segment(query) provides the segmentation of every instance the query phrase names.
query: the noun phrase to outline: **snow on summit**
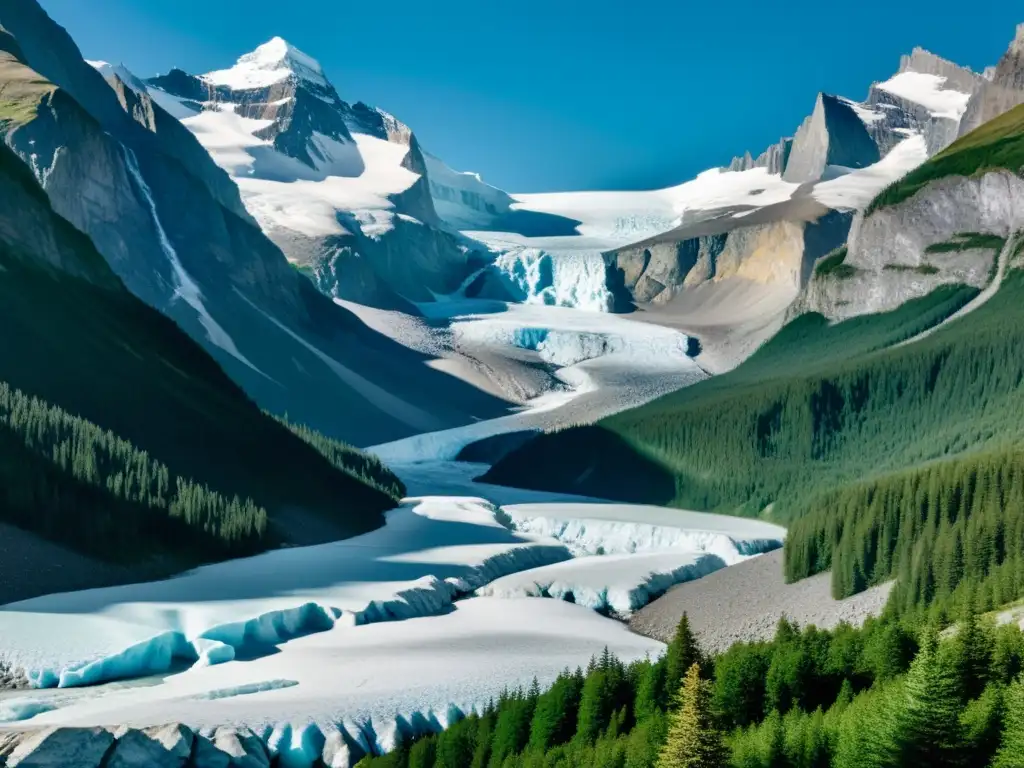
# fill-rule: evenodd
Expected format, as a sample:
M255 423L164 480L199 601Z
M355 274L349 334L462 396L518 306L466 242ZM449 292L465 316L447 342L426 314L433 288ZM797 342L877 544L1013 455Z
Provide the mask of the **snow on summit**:
M904 71L877 85L879 89L923 106L936 116L960 121L966 109L971 94L943 87L946 83L947 78L938 75L921 73L912 71Z
M200 77L212 85L228 87L235 90L255 89L268 87L293 76L327 87L328 83L320 65L316 60L296 48L280 37L275 37L251 52L240 57L235 65L228 69L214 71Z

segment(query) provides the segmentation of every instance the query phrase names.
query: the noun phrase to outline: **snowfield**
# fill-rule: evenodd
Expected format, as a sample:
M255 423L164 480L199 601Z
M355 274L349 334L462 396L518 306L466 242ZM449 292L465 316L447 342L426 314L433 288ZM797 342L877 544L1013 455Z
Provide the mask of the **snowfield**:
M933 117L960 120L966 111L971 94L944 88L947 78L939 75L921 73L912 71L904 71L884 82L877 84L878 88L899 97L923 106L932 113Z

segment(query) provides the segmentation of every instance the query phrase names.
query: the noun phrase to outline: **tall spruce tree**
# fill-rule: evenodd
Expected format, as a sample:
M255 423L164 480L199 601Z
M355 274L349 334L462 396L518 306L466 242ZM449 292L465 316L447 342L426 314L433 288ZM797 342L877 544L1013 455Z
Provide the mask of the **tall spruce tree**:
M664 700L670 704L676 693L679 689L684 676L692 665L696 664L702 667L708 666L690 626L688 615L684 612L677 626L676 632L666 651L665 658L666 669L664 682L666 695Z
M935 633L929 630L919 652L912 664L904 685L904 698L897 714L896 737L902 764L909 766L928 766L932 768L953 768L961 765L962 751L962 732L960 720L961 700L956 670L948 664L943 663Z
M699 664L693 664L686 673L678 697L680 708L671 715L667 739L659 757L657 768L723 768L727 763L727 753L722 737L713 720L710 707L711 695L709 683L701 679Z

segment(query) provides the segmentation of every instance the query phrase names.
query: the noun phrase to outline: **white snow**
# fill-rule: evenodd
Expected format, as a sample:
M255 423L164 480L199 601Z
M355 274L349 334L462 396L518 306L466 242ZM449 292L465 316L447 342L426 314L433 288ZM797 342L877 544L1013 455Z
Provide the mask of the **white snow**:
M911 71L905 71L884 82L877 84L878 88L899 97L923 106L932 113L934 117L960 120L966 110L970 94L943 87L947 79L942 76Z
M873 110L857 102L840 97L840 100L854 111L864 124L869 126L886 118L883 112Z
M240 352L228 333L222 328L210 314L202 300L201 290L184 268L161 223L152 194L139 169L136 157L131 149L125 148L125 155L128 169L147 203L161 247L171 266L177 281L175 298L181 298L196 311L210 342L261 375L266 375L255 366Z
M229 69L214 71L200 77L213 86L225 86L235 90L266 88L292 76L298 77L324 87L329 87L322 69L316 60L292 46L280 37L275 37L251 52L240 57L235 65Z
M265 230L286 230L312 237L347 233L339 219L339 212L351 213L354 219L372 219L379 233L388 226L395 206L388 196L403 192L418 180L419 176L401 166L409 148L364 134L354 134L355 146L364 165L362 173L357 176L328 175L317 178L301 178L298 167L289 167L286 173L267 173L260 178L258 163L252 175L245 175L240 166L233 170L231 165L214 154L215 161L235 176L247 208ZM301 166L296 162L273 151L274 159L282 165ZM197 131L197 137L205 146L209 140ZM234 146L245 153L245 146L240 142ZM184 121L192 129L194 119ZM292 181L282 181L290 174ZM327 170L337 170L336 165Z
M448 608L457 594L468 592L501 575L570 558L569 550L553 541L509 531L495 519L495 508L482 499L430 497L412 501L388 514L386 527L352 539L315 547L278 550L260 556L203 567L170 580L42 597L0 608L0 631L7 660L23 668L35 687L67 687L166 671L176 658L202 662L203 667L282 644L291 638L343 624L348 626L438 613Z
M926 161L928 157L926 141L922 135L914 134L897 144L881 161L862 169L851 170L833 179L816 184L811 193L816 200L832 208L843 210L863 210L887 186Z

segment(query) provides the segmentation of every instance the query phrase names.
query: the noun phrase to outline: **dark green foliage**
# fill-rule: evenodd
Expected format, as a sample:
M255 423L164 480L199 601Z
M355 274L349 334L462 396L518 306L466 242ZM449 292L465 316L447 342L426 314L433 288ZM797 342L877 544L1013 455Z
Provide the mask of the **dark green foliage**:
M845 264L845 260L848 254L848 250L847 246L843 246L819 259L815 267L815 275L821 278L831 276L841 279L847 278L853 276L857 271L854 267Z
M925 249L925 253L936 254L958 252L974 249L992 249L996 251L1001 251L1005 244L1005 238L997 235L969 232L971 233L959 233L951 239L944 242L931 244Z
M713 704L715 709L722 714L723 724L729 727L743 727L757 722L764 716L765 704L766 677L771 663L770 647L759 643L740 643L734 645L715 661L715 682L713 692Z
M671 705L675 695L679 690L686 672L694 665L701 667L708 666L707 662L700 650L695 636L691 630L687 614L685 612L680 620L675 634L666 651L664 659L664 695L662 699L667 705Z
M1018 173L1024 165L1024 106L1019 106L988 122L961 138L917 168L885 189L870 205L866 211L867 215L878 209L897 204L909 198L931 182L949 176L962 176L969 177L992 170L1007 170Z
M397 502L406 495L406 488L399 478L376 457L347 444L324 435L304 425L293 424L285 417L278 420L304 441L329 460L334 467L366 484L383 492Z
M962 704L955 669L941 661L936 637L929 635L925 639L908 673L898 706L894 708L895 742L903 765L942 768L959 766L963 758L964 740L959 717Z
M23 430L25 415L16 415L0 436L0 470L5 476L0 518L94 555L117 560L139 560L155 555L171 555L170 567L256 551L293 536L281 519L293 507L336 521L336 536L363 532L380 525L382 511L394 505L393 475L354 451L324 450L328 458L258 409L205 352L168 319L127 293L111 274L109 281L89 282L54 269L5 244L0 240L0 382L37 400L32 418L46 432L31 439ZM87 238L70 232L61 235L88 263L103 263Z
M940 410L930 398L932 358L944 361L947 352L941 332L918 344L891 351L884 349L939 323L976 295L974 289L946 287L889 313L855 318L832 326L821 315L801 315L736 370L666 396L647 405L606 419L593 427L571 429L540 436L511 453L484 476L485 480L572 491L683 507L757 514L771 502L787 501L772 513L786 519L798 500L898 463L915 463L944 449L921 426L941 419L936 428L954 429L962 413L952 408ZM893 412L904 407L913 430L894 429ZM923 361L921 346L936 350Z
M267 546L267 513L248 499L227 498L185 477L175 476L165 466L131 444L81 418L27 396L0 381L0 508L6 521L85 551L114 559L137 560L147 555L185 550L200 558L214 558L251 553Z
M550 689L539 696L531 722L529 742L531 750L543 752L555 746L568 742L575 735L578 709L584 683L583 673L579 669L575 673L565 672L557 678Z
M939 269L931 264L923 263L917 266L913 266L894 264L888 264L883 268L887 271L900 272L912 272L923 275L933 275L938 273Z
M973 765L990 765L1000 744L1004 712L1004 703L1005 687L998 685L990 685L984 689L978 698L968 702L960 717L962 733L964 742L963 751L966 763Z
M1003 701L1004 712L1003 717L1003 727L1001 744L994 763L995 768L1022 768L1024 764L1024 680L1017 679L1006 690Z

